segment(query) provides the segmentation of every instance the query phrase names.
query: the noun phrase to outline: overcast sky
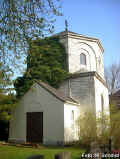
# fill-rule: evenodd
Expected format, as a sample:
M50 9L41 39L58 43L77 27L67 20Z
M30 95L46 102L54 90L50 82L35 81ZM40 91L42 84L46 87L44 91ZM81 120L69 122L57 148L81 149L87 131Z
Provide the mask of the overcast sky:
M100 39L104 48L104 62L106 67L112 63L117 62L120 60L120 0L62 0L62 11L64 15L63 17L58 17L56 23L56 31L54 32L59 32L64 31L65 27L64 20L67 19L69 24L69 30L77 33L86 35L98 38Z

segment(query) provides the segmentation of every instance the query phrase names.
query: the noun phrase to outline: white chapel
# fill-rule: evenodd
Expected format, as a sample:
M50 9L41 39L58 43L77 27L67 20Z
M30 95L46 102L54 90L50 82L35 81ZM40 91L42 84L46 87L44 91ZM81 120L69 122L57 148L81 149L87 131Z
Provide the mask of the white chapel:
M96 114L100 111L109 110L109 102L108 89L105 81L104 74L104 69L103 54L104 50L101 43L99 39L91 37L88 37L83 35L68 31L64 31L53 36L59 36L61 42L65 47L67 55L67 66L68 70L71 75L64 81L62 83L58 90L41 81L35 81L34 85L31 88L22 98L19 105L13 113L13 118L10 123L9 141L13 142L22 143L31 142L38 143L42 143L46 145L60 145L69 142L78 140L78 129L76 125L76 121L83 109L92 110Z
M101 43L99 39L91 37L83 36L83 35L71 32L67 31L69 32L62 32L59 34L61 43L65 46L68 58L67 61L68 67L68 71L72 74L71 77L63 82L60 87L59 90L61 92L66 96L72 97L80 102L81 107L85 107L94 109L96 113L100 111L102 111L102 109L109 109L109 104L108 89L105 81L104 74L104 67L103 54L104 50Z

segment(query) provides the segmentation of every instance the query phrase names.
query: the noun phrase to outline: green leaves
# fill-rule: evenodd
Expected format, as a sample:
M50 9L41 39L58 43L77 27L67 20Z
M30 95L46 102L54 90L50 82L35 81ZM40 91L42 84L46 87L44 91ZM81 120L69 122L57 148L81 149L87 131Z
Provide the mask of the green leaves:
M18 102L15 96L11 94L7 95L6 95L2 93L0 93L0 120L10 120L12 116L11 117L11 113L17 105L18 103Z
M50 37L48 38L42 39L38 39L30 42L30 43L27 60L27 69L23 77L19 77L16 81L15 83L15 87L18 96L22 96L31 86L32 83L33 85L33 80L36 79L41 80L56 88L58 88L60 84L68 75L66 63L66 56L65 49L61 43L59 42L59 38L57 37Z
M118 106L117 108L117 102L116 102L113 100L111 100L110 103L110 110L111 124L111 136L113 137L114 141L114 145L116 149L120 148L120 141L119 143L120 135L120 110Z
M11 112L14 108L17 103L17 101L15 97L15 96L10 93L13 88L11 88L12 81L10 79L12 75L12 74L11 70L7 67L4 67L6 66L2 64L4 63L0 63L0 120L9 120L11 117Z
M38 37L42 37L46 34L51 34L49 33L53 32L54 26L55 17L59 15L60 15L59 8L59 4L58 0L1 0L0 3L0 56L0 60L4 60L7 65L14 65L19 61L23 59L17 57L23 57L23 52L26 56L30 40L33 39L31 40L38 38Z

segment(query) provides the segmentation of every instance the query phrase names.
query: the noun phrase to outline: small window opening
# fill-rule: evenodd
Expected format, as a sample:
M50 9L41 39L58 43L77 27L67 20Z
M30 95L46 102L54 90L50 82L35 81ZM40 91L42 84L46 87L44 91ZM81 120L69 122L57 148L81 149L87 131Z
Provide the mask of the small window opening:
M80 64L82 65L86 65L86 55L83 53L81 53L80 56Z

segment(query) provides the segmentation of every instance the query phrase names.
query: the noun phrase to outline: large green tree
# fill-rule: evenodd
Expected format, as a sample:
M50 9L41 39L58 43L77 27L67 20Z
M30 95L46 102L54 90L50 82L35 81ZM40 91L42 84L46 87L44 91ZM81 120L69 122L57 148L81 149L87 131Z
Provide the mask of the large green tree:
M0 120L9 120L11 117L11 112L16 105L17 103L17 101L14 95L10 93L11 87L10 89L11 84L11 80L10 79L11 75L8 71L8 68L7 70L1 62L0 64Z
M22 66L28 51L29 45L31 40L35 39L38 37L42 37L47 34L52 33L54 29L54 24L56 16L61 15L59 11L59 4L60 4L59 0L0 0L0 118L4 118L8 119L9 118L10 110L13 106L15 101L14 96L10 95L6 95L9 93L8 88L9 88L8 83L11 82L10 77L10 75L11 68L14 73L20 64L20 62L22 62ZM1 66L2 63L2 68Z
M23 77L19 77L15 82L15 87L18 96L22 96L30 87L33 83L34 79L42 80L42 81L46 82L50 85L56 88L58 88L60 84L68 75L66 61L67 57L66 59L67 53L66 55L65 49L61 43L59 42L59 38L57 37L46 37L48 38L40 39L39 39L31 41L29 48L27 60L27 69Z
M59 11L60 2L59 1L61 0L1 0L0 3L0 60L6 64L10 65L10 63L13 64L17 63L18 65L17 59L20 59L21 55L23 57L24 54L27 53L27 49L29 42L31 39L35 39L37 37L42 37L46 34L53 32L54 28L54 23L56 16L61 15Z
M17 105L17 101L15 96L12 94L8 94L8 95L1 93L0 94L0 120L8 121L12 118L12 114L11 113Z
M105 78L109 89L109 93L112 94L116 93L114 92L120 89L120 62L118 63L114 63L109 66L110 67L105 68Z

